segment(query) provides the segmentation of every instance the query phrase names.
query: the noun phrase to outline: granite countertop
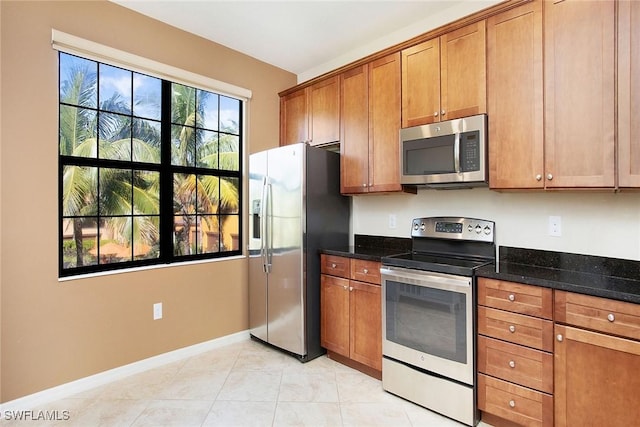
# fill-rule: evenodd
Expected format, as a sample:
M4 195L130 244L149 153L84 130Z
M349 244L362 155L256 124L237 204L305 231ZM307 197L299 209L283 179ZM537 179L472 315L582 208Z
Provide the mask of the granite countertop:
M576 254L507 247L499 247L499 262L480 268L476 273L479 277L483 277L534 285L612 299L640 304L640 262L636 261Z
M411 238L405 238L360 235L354 235L354 245L350 246L330 248L321 248L319 252L330 255L343 256L353 258L380 262L382 257L400 253L411 252Z

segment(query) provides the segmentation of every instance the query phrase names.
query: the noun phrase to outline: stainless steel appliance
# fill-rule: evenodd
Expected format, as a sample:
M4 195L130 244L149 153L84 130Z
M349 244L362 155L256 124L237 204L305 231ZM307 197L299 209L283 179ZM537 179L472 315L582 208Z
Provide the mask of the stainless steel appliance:
M470 187L488 185L487 148L487 116L483 114L448 121L401 129L400 134L401 184L443 188Z
M383 389L468 425L477 424L475 362L476 279L474 272L479 267L495 261L495 225L492 221L454 217L415 218L412 223L412 252L382 258L381 272L383 300L383 358L382 379Z
M339 154L301 144L280 147L251 155L249 167L249 326L251 336L291 353L304 362L325 353L320 344L320 260L318 249L322 247L338 247L348 245L349 220L349 199L340 195L340 175Z

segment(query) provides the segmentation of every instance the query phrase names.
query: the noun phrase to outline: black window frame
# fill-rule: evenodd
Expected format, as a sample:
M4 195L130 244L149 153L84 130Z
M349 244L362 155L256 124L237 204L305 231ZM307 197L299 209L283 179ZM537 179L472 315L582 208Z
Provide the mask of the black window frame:
M62 102L62 97L60 89L62 83L60 55L68 55L95 63L98 71L101 64L122 69L135 74L157 78L141 72L128 69L124 67L60 51L58 55L59 62L58 71L58 196L59 247L59 277L63 278L94 273L107 272L146 266L174 264L211 259L222 259L242 255L242 245L244 233L244 214L243 210L244 188L243 176L244 152L244 114L245 103L243 99L190 84L158 77L161 82L160 155L160 163L149 163L132 160L127 161L93 157L78 157L61 153L60 132L60 109L64 106L78 107L80 106ZM67 166L95 167L100 170L112 168L138 171L159 172L159 255L153 258L103 263L98 259L96 264L70 267L65 267L64 256L64 239L65 219L74 218L63 213L63 181L64 171ZM237 248L223 251L175 255L174 250L175 231L174 220L175 213L173 206L174 174L183 174L206 175L237 180L238 204L237 211L228 215L237 215ZM218 135L232 135L238 138L238 163L237 170L229 170L192 165L188 166L172 164L172 113L171 109L173 84L181 85L198 90L210 92L218 97ZM238 102L238 112L237 135L221 129L220 110L221 96ZM121 114L132 119L140 119L132 110L130 114ZM94 108L87 108L100 114L100 101ZM96 217L98 224L101 217L98 213ZM77 215L76 217L88 218L88 216ZM218 225L221 234L222 228L218 220ZM96 78L99 92L98 74ZM218 216L226 214L218 212ZM132 213L131 217L137 216Z

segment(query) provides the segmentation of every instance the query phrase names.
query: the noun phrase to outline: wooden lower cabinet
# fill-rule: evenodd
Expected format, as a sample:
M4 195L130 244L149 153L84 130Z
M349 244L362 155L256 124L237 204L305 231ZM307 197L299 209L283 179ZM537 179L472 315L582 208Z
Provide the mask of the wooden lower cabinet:
M380 269L380 263L342 257L323 255L321 257L321 345L327 349L330 357L380 379L382 366L382 335ZM338 274L343 277L331 275Z
M478 374L478 409L493 414L506 420L512 421L515 425L530 426L553 426L553 413L554 397L550 395L482 374Z
M555 356L555 412L556 426L627 426L638 425L640 418L639 394L640 390L640 342L562 325L556 325L555 330L556 337Z
M480 278L478 282L478 335L477 358L478 382L478 407L482 412L483 421L497 427L528 426L546 427L553 426L554 408L553 306L553 293L551 289L499 280Z

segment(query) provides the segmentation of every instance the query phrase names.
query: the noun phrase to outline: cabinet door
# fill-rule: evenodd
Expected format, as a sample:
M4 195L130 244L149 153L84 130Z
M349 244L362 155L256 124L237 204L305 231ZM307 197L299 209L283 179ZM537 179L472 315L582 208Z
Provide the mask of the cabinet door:
M346 279L324 275L321 275L321 300L320 304L321 312L321 346L344 356L349 357L349 293L349 281Z
M309 138L308 119L307 113L308 109L308 104L307 89L302 89L284 96L280 100L280 145L287 145L302 142L307 142Z
M441 36L441 103L440 120L448 120L477 114L486 113L486 21L481 21Z
M593 1L565 0L545 3L545 143L546 187L573 187L594 188L613 187L615 183L614 151L615 111L615 1Z
M638 393L640 386L640 342L615 337L571 327L555 325L555 337L562 337L562 341L556 338L555 347L554 390L556 426L626 426L637 425L640 418L640 405L638 405Z
M339 141L339 106L340 102L339 98L340 90L339 77L335 76L312 85L309 89L309 107L310 145L320 145Z
M381 370L382 366L382 337L381 330L382 326L381 311L381 287L377 285L373 285L356 281L350 281L350 316L351 320L350 331L350 358L367 365L377 370Z
M435 38L406 49L401 52L402 68L402 128L431 123L439 121L440 103L440 38Z
M400 191L402 188L400 184L399 156L400 104L400 53L396 53L369 63L369 75L370 81L369 100L369 192L379 192Z
M640 132L640 74L640 2L630 1L619 1L618 81L618 144L619 150L618 165L619 187L640 187L640 140L638 136Z
M340 75L341 87L341 111L342 115L341 126L341 194L354 194L367 192L369 179L368 175L369 165L369 131L368 88L369 82L367 64L348 71Z
M500 189L523 188L544 188L544 181L542 177L544 172L543 143L543 76L542 1L535 1L492 17L487 20L487 45L489 141L489 183L491 188Z

